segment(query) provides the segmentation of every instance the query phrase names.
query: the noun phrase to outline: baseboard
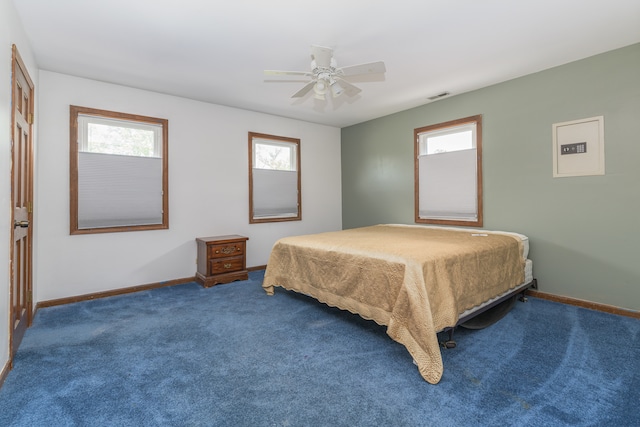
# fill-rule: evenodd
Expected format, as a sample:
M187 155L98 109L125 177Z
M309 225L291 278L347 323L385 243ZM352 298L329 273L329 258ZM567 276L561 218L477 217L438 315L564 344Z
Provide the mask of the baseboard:
M102 298L149 290L188 283L195 281L195 277L186 277L188 278L177 279L166 281L130 287L95 293L65 298L41 301L36 304L36 309L54 306Z
M36 304L34 316L38 309L48 307L96 299L149 290L163 287L183 284L195 281L195 277L188 277L186 278L178 279L124 288L114 290L76 296L72 297L41 301ZM247 268L248 271L257 271L266 269L266 265Z
M9 359L5 364L3 368L0 372L0 388L1 388L5 381L11 368L11 359Z
M614 306L578 299L546 293L535 290L527 290L527 295L538 298L575 306L622 316L640 319L640 312L638 311L629 310Z

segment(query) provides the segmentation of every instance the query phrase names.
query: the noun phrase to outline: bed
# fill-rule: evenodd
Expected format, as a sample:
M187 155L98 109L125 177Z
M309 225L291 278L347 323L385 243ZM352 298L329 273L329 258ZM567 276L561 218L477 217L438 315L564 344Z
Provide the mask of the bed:
M391 338L405 346L413 358L421 375L428 383L437 384L444 373L437 333L456 327L461 319L466 319L509 296L533 284L531 261L527 259L529 249L527 237L519 233L413 225L383 224L373 226L309 235L282 238L275 243L269 258L262 287L268 295L273 295L275 286L311 296L321 302L353 313L387 327L387 333Z

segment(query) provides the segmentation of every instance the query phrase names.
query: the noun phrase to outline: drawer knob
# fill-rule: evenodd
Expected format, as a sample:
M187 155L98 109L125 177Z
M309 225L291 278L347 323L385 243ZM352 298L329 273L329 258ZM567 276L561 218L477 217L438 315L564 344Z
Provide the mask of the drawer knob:
M224 268L228 269L232 267L232 264L230 263L225 263L224 266Z

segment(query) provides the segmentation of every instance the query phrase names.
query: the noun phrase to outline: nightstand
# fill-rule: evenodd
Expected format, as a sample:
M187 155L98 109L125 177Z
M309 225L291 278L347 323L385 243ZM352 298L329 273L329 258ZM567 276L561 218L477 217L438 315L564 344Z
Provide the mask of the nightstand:
M205 287L209 287L219 284L227 283L238 280L248 280L248 272L246 268L246 242L249 238L238 235L223 235L209 237L197 238L197 264L196 281Z

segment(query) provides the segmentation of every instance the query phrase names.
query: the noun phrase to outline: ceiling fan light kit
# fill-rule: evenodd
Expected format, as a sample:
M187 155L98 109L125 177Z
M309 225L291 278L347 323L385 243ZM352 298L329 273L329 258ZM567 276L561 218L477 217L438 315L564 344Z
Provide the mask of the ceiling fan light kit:
M313 89L314 93L314 98L321 100L326 100L326 95L329 90L335 99L344 93L348 96L354 96L361 92L359 88L345 80L344 77L356 76L370 74L380 74L386 71L385 64L381 61L358 65L338 68L331 48L313 45L311 47L311 72L299 71L290 71L264 70L265 75L291 75L311 77L311 81L306 83L304 87L291 96L294 98L302 98Z
M327 85L325 81L326 80L320 79L318 80L317 80L314 86L315 98L318 99L324 100L325 99L325 95L327 91Z
M339 96L343 93L344 93L344 89L342 87L337 81L333 81L330 85L331 91L333 95L334 99L335 98Z

